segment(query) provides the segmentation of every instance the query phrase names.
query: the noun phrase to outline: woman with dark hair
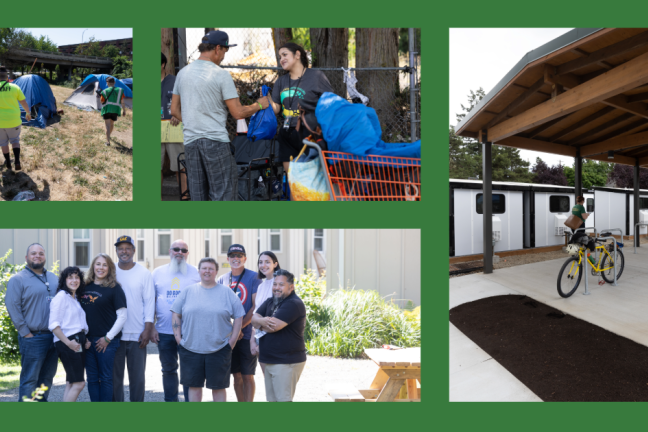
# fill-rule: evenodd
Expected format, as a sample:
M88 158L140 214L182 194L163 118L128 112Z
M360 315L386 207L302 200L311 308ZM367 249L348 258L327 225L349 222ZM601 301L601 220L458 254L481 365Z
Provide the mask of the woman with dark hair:
M585 228L585 221L589 215L586 211L583 204L584 204L585 200L583 196L576 196L576 205L572 209L572 214L580 218L583 221L578 229Z
M303 147L302 140L315 132L317 127L317 123L314 114L319 99L324 92L334 92L328 78L321 71L309 69L309 64L307 54L304 48L294 43L286 43L280 47L278 51L281 66L287 73L283 75L275 82L272 93L272 104L275 115L281 111L284 119L277 136L279 144L279 155L280 161L284 162L284 167L287 171L290 157L296 157ZM308 125L301 124L298 132L296 129L301 110L305 112L305 117Z
M272 297L272 289L275 271L280 270L281 269L276 256L272 251L266 251L259 254L258 267L258 278L262 280L261 284L258 286L255 301L256 307L253 313L256 313L258 306L262 305L267 299ZM259 355L258 342L255 337L255 330L257 329L252 328L252 335L250 339L250 350L253 355ZM265 364L261 363L262 370L265 374Z
M80 302L87 316L88 328L88 338L92 345L88 350L86 360L86 369L89 395L92 402L111 402L113 397L113 369L115 354L120 343L121 331L127 319L126 299L125 294L121 287L117 282L115 265L109 255L100 252L93 260L85 278L86 285L85 293Z
M84 273L77 267L67 267L60 275L57 292L50 304L49 330L54 334L54 344L66 372L66 386L63 397L63 402L75 402L85 385L84 374L86 351L90 346L90 341L85 339L88 328L85 313L80 304L79 299L84 293Z

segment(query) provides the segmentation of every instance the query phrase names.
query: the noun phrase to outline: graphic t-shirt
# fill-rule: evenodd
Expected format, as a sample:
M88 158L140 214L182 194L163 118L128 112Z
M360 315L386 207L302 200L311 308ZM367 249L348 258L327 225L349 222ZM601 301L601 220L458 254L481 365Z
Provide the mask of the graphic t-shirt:
M324 92L333 92L333 89L327 77L322 71L310 69L306 69L302 77L295 80L291 79L289 72L279 78L274 85L272 93L272 98L274 102L281 105L283 117L292 116L291 123L291 127L296 127L299 114L299 106L308 111L315 111L319 99Z
M87 337L103 337L108 333L115 323L117 319L117 315L116 310L127 307L126 295L118 283L112 288L91 283L85 287L85 293L80 299L81 305L85 313L89 331ZM121 337L121 331L114 337Z
M261 281L258 278L257 272L246 269L244 274L242 276L232 276L231 272L229 272L218 279L216 283L228 286L233 290L240 278L240 282L235 292L240 299L246 315L252 306L252 295L257 293L258 287ZM243 328L243 338L249 340L251 336L252 326L248 325Z
M586 213L586 211L583 205L578 205L577 203L572 209L572 214L576 216L577 216L584 221L584 219L582 215L584 213Z
M0 128L12 128L20 126L22 124L20 107L18 101L25 100L25 97L19 86L5 81L0 81Z
M176 78L174 75L167 75L161 83L161 119L167 120L172 118L170 110L172 99L173 93L173 89L175 84Z
M267 333L259 339L259 351L260 349L259 361L268 364L289 364L300 363L306 361L306 351L304 337L304 333L306 318L306 311L304 303L293 291L290 295L283 300L275 310L272 297L268 299L258 308L256 313L264 317L272 316L286 323L286 327L274 333Z
M189 286L200 282L200 277L197 268L191 265L187 264L187 274L185 275L179 272L171 274L168 264L157 268L152 273L156 294L156 328L159 333L166 334L173 334L172 323L172 316L171 307L181 292Z

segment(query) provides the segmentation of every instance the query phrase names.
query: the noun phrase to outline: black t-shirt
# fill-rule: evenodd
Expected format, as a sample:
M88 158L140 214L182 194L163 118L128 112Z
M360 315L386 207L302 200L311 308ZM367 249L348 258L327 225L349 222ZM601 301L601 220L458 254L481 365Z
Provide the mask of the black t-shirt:
M161 83L161 119L171 119L171 114L170 110L173 92L173 89L175 84L176 76L172 75L167 75Z
M91 283L85 287L84 295L80 299L81 305L86 314L86 320L89 328L88 337L102 337L106 335L114 325L117 318L116 310L127 307L126 297L123 290L119 284L112 288ZM121 337L121 332L115 336Z
M274 308L272 297L266 300L256 312L263 317L272 316L282 321L287 323L286 327L274 333L270 333L266 334L259 339L259 346L260 350L259 361L268 364L290 364L306 362L306 351L304 337L304 332L306 320L306 311L305 306L301 299L293 291L280 305L274 314L272 313Z
M290 78L290 73L284 74L275 82L272 93L272 98L275 103L282 105L282 114L284 118L289 115L293 116L291 123L292 128L296 126L299 113L299 106L308 111L315 111L317 103L324 92L333 92L332 87L327 77L322 71L310 69L306 69L302 77L295 80Z

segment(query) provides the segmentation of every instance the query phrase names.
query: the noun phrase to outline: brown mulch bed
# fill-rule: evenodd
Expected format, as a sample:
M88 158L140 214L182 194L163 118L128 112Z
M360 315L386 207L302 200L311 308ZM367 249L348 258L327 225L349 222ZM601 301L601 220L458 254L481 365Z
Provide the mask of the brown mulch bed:
M648 347L644 346L538 302L526 296L514 295L505 295L486 298L460 305L450 310L450 322L497 361L539 397L545 401L648 401Z

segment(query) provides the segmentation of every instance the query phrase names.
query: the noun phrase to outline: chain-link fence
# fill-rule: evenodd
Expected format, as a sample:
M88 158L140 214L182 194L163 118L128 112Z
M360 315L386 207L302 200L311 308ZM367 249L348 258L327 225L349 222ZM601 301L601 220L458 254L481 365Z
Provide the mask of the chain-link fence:
M399 67L347 68L312 68L324 72L336 94L352 102L360 102L350 97L344 78L346 74L355 74L357 81L355 87L358 92L368 98L367 106L374 108L380 121L383 133L383 140L387 142L409 142L420 138L420 72L419 68L420 54L420 29L409 29L409 53L399 55ZM285 71L277 65L271 28L240 28L232 29L220 28L228 33L230 44L238 44L228 51L220 66L230 71L236 85L242 104L247 105L256 101L260 96L261 86L265 84L271 87ZM186 29L187 58L189 63L200 55L197 49L205 29ZM236 134L236 121L229 115L228 120L228 129L231 135ZM352 42L348 49L356 49ZM278 117L278 125L283 122Z

